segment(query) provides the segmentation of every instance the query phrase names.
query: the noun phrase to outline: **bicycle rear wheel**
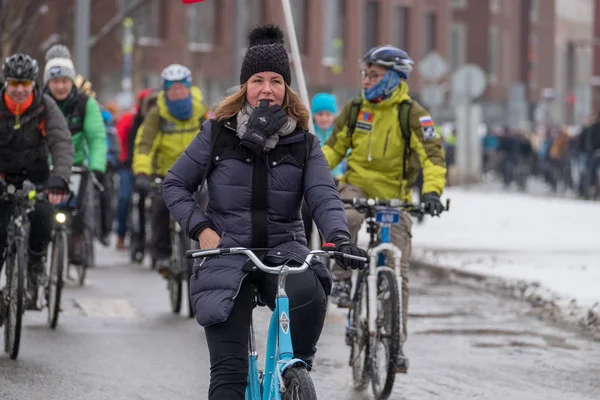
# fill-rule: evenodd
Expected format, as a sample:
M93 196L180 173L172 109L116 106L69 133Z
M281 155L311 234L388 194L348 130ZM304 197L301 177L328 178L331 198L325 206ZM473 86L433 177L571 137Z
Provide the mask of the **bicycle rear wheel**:
M173 313L178 314L181 312L183 292L183 286L181 269L182 263L186 262L185 255L185 244L182 232L175 232L171 231L172 254L171 261L173 270L168 279L168 290L169 290L171 306Z
M378 271L377 288L377 308L378 312L377 319L377 332L375 338L373 338L371 349L371 373L372 389L376 400L386 400L390 395L394 384L396 373L396 362L399 350L400 332L400 319L399 290L395 274L387 270Z
M352 324L349 328L351 331L348 336L349 345L351 346L350 359L350 364L352 371L354 389L358 391L364 390L368 385L370 377L369 369L370 349L368 326L368 287L366 275L363 275L359 286L355 300L350 311ZM366 318L361 316L364 309Z
M25 294L25 268L27 267L25 261L25 246L21 239L14 244L15 251L8 254L6 260L6 275L7 281L5 302L7 311L4 334L5 348L5 352L9 354L11 359L15 360L18 356L21 335L22 323L22 317L24 312Z
M308 371L302 366L295 366L287 369L284 374L283 377L286 389L282 396L282 400L317 400L317 397L314 385Z
M50 328L55 329L57 325L60 311L61 297L63 285L63 274L67 264L67 236L65 231L57 231L52 244L52 254L47 292L48 320Z

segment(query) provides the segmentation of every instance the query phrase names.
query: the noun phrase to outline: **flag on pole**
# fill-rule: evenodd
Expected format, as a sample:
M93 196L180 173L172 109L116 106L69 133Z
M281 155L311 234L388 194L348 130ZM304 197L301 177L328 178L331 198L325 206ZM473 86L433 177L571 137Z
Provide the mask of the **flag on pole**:
M181 1L185 4L191 4L205 1L203 0L183 0Z

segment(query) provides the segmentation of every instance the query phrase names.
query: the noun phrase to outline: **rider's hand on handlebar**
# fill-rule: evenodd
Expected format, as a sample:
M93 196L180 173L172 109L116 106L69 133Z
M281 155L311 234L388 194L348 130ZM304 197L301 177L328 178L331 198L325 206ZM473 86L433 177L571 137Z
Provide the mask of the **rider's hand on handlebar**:
M344 233L337 233L327 241L336 245L336 251L344 253L349 255L363 257L367 258L367 254L366 251L360 248L352 242L350 237ZM345 258L336 256L335 258L338 265L345 270L349 268L361 270L365 268L366 263L363 261Z
M221 239L215 231L210 228L206 228L199 234L198 239L201 249L211 249L216 248L220 243Z
M443 205L440 200L440 196L434 192L428 192L430 193L422 194L421 201L424 205L424 211L429 214L433 216L439 216L445 209Z

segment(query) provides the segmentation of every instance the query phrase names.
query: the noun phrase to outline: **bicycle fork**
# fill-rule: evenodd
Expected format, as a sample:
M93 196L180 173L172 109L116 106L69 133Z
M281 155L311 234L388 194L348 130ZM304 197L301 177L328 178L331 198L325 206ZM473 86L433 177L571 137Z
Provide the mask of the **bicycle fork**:
M368 320L368 328L371 338L375 338L377 334L377 328L378 308L377 293L378 289L377 284L378 271L387 270L394 274L398 288L398 297L400 318L403 312L402 295L401 256L402 258L402 251L392 243L382 243L369 250L370 257L369 270L369 274L367 278L368 286L368 309L369 313ZM392 254L394 262L394 269L384 265L378 266L379 255L386 251ZM399 336L402 343L402 328Z

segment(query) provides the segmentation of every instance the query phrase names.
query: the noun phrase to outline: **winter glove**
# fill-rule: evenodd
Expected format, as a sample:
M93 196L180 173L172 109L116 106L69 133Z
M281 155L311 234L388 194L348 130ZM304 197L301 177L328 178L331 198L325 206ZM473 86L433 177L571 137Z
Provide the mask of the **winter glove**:
M47 183L46 187L49 192L56 193L65 194L69 192L69 188L68 183L63 177L55 175L51 175Z
M440 200L440 198L438 194L434 192L428 192L430 193L422 194L421 201L424 205L424 211L429 214L433 216L439 216L445 209L443 205Z
M145 194L149 193L151 189L151 182L150 178L146 175L145 174L141 174L136 176L135 181L135 186L138 191Z
M327 241L334 244L336 248L336 251L344 253L348 255L363 257L367 258L367 254L366 251L360 248L352 242L350 236L345 233L337 233ZM335 258L337 263L342 269L347 270L349 267L353 269L359 269L361 270L365 268L366 262L358 260L345 258L341 256L336 256Z
M269 106L270 102L266 100L261 100L259 106L255 108L250 117L247 127L247 132L243 136L240 142L241 146L248 148L256 155L260 154L263 150L267 139L278 132L281 127L286 123L288 118L286 112L278 105Z

